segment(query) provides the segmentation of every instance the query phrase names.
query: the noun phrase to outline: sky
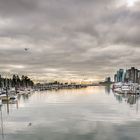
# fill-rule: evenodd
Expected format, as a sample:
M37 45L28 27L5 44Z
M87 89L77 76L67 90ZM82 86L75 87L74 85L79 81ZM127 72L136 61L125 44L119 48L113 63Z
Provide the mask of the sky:
M33 79L43 81L50 80L93 81L99 81L103 79L107 76L112 76L120 68L128 68L132 66L139 68L140 62L140 46L139 48L140 40L140 0L0 0L0 73L3 75L17 74L21 75L24 74L29 76Z

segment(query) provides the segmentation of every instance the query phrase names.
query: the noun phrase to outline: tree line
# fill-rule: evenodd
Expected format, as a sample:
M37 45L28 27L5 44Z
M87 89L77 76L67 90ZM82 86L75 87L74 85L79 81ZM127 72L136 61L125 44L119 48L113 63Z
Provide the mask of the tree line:
M22 75L21 77L18 75L13 75L12 78L3 78L0 74L0 88L10 87L14 87L18 88L23 87L33 87L34 83L31 79L27 76Z

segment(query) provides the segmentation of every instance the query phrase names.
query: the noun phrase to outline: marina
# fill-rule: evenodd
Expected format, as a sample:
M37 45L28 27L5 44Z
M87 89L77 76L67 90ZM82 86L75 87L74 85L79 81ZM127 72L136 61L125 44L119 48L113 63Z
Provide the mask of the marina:
M137 83L123 83L119 82L121 83L115 83L112 85L112 89L115 93L116 92L123 94L136 94L136 95L140 94L140 85Z
M140 55L140 0L0 0L0 140L140 140Z

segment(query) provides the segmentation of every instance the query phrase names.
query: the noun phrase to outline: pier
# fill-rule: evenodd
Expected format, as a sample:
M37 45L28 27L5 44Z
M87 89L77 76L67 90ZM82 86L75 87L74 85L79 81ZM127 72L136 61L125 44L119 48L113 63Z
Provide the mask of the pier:
M37 90L43 91L44 90L53 90L66 89L74 89L85 88L89 85L81 84L51 84L47 83L49 84L36 84L34 88Z

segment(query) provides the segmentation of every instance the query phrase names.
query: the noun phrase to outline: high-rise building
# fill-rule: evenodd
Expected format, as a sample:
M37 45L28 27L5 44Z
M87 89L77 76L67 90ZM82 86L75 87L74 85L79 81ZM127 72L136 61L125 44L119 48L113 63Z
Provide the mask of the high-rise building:
M140 85L140 69L138 72L138 82Z
M118 70L116 75L117 77L116 78L117 82L124 82L124 71L125 70L121 69L119 70Z
M131 67L131 69L128 69L126 72L126 77L125 78L127 82L129 82L138 83L139 81L139 70L134 67Z
M128 82L139 83L140 85L140 70L139 70L134 67L129 68L131 69L127 69L125 72L123 69L119 69L115 75L114 76L114 82Z
M117 82L117 74L115 74L114 77L114 82Z

